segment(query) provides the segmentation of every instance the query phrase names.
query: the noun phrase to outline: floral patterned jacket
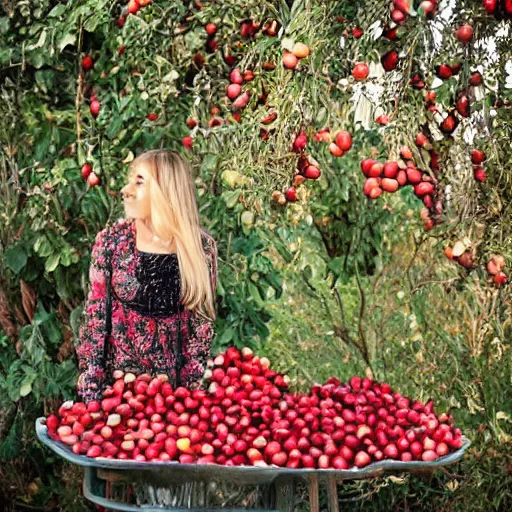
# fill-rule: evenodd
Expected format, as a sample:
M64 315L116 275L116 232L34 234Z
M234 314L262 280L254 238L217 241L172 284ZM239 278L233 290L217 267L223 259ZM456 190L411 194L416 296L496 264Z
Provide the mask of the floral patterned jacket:
M176 369L178 338L178 326L181 325L182 343L182 363L180 377L182 384L191 387L198 383L206 368L207 361L211 356L211 343L214 333L212 322L187 309L163 318L142 315L125 304L135 297L140 286L135 273L141 259L141 253L136 249L134 220L122 218L115 222L108 232L106 227L97 234L92 250L89 272L89 292L85 303L83 319L75 345L80 373L77 384L77 391L80 398L86 402L101 398L104 387L111 379L111 370L119 369L139 373L168 374L173 385L177 381ZM104 360L104 341L106 330L107 248L112 251L112 303L111 332L106 360ZM202 232L202 239L214 295L217 283L217 242L206 232Z

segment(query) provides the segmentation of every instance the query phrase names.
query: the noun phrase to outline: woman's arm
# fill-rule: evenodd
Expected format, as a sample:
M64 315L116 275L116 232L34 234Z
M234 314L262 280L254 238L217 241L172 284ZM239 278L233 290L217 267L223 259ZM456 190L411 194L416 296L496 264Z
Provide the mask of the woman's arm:
M79 330L79 336L75 343L80 374L77 383L77 391L82 400L87 401L101 399L105 377L103 355L106 326L106 301L107 279L107 247L106 240L107 228L97 233L91 254L91 261L89 269L89 292L84 307L83 320Z

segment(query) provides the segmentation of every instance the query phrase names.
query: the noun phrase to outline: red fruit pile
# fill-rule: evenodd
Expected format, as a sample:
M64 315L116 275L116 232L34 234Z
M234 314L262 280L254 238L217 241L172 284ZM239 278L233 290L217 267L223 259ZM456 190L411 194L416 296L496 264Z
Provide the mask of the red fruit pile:
M318 163L309 156L303 153L299 158L298 163L298 173L295 177L295 186L297 186L306 179L315 180L319 178L321 174Z
M243 38L250 38L254 36L258 31L260 27L261 23L260 22L256 22L251 19L245 20L241 23L240 30L240 36ZM268 34L268 26L267 28L267 32Z
M508 280L507 274L503 271L506 263L504 257L501 255L493 255L487 264L487 269L488 273L492 276L493 281L498 288L505 284Z
M309 393L288 393L288 378L272 370L268 359L254 356L250 349L229 348L224 354L218 355L205 373L204 379L210 382L208 390L180 387L173 389L165 376L136 375L119 371L114 373L115 383L104 391L104 400L85 403L64 402L57 413L45 418L49 436L70 446L74 453L94 457L205 464L278 466L292 468L327 468L346 469L353 466L361 467L382 459L433 461L461 447L463 443L460 430L454 427L452 418L444 413L436 417L432 402L424 404L393 392L389 385L355 377L343 384L333 377L323 385L315 384Z
M305 153L307 142L307 137L306 132L302 131L296 135L292 143L291 151L300 154L297 164L297 173L294 178L294 184L287 189L284 194L279 191L274 191L272 195L273 199L281 205L291 202L297 201L297 192L296 188L307 179L316 180L321 176L321 171L318 163L311 157ZM329 151L333 156L340 157L352 148L352 138L349 132L345 130L339 130L332 136L328 127L317 132L314 136L314 142L326 142L329 146Z

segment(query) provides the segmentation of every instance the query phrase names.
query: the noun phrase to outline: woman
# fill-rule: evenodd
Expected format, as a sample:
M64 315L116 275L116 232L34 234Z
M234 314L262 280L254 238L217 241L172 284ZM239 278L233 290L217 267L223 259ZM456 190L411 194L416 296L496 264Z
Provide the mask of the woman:
M192 388L199 384L209 358L215 317L215 295L217 275L217 249L215 240L200 226L193 176L188 165L178 154L165 150L153 150L141 154L131 163L128 184L122 188L126 217L115 222L113 226L98 233L93 247L89 273L90 289L85 306L85 320L81 325L76 349L80 373L77 385L78 394L84 402L99 398L113 371L119 369L136 373L168 374L172 385L182 385ZM111 334L107 347L104 347L106 324L106 288L111 252L112 292Z
M79 364L78 394L85 402L100 398L115 369L136 373L167 374L173 387L183 385L191 389L199 384L209 358L215 317L215 296L217 277L217 243L200 225L193 178L188 165L178 154L164 150L153 150L141 154L131 163L128 183L122 190L126 216L97 234L93 248L89 274L90 289L85 306L85 320L81 326L76 348ZM264 491L257 487L248 493L235 484L211 482L208 486L200 482L157 489L150 485L136 485L135 492L138 504L161 505L201 505L201 495L212 505L217 500L221 506L234 498L235 490L245 506L264 498ZM112 271L112 294L111 335L105 348L107 283L109 267Z

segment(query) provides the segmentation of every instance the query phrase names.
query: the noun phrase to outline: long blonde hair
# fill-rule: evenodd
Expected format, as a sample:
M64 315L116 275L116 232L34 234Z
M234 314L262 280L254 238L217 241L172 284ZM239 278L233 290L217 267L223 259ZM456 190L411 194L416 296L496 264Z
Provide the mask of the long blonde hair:
M156 235L164 242L175 238L180 272L183 303L187 309L196 311L214 321L216 317L214 294L202 241L202 234L215 244L213 238L200 225L194 178L191 171L190 164L177 153L167 150L149 150L136 157L130 165L131 170L143 161L152 177L149 185L151 220Z

